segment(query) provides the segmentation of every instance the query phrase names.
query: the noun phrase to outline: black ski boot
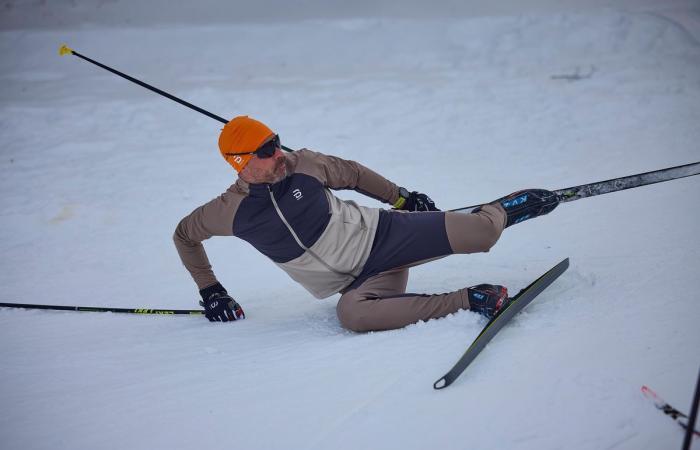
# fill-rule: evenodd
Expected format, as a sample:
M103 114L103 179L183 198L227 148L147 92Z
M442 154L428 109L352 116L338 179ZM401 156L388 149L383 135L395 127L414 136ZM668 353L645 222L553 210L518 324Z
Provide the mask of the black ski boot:
M515 192L498 200L493 203L500 203L507 213L507 219L506 228L510 226L538 216L547 214L556 208L559 204L559 200L556 193L542 189L528 189Z
M467 288L468 298L470 305L470 310L481 314L489 318L493 317L505 306L509 303L508 293L506 287L498 285L485 284L482 284Z

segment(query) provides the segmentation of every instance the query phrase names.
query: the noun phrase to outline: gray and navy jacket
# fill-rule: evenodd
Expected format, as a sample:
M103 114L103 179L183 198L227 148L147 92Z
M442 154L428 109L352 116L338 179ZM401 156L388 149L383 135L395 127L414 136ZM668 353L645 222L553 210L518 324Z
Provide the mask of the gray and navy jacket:
M196 209L179 223L173 236L180 258L200 290L218 283L201 242L213 236L235 236L247 241L281 268L317 298L325 298L338 292L352 283L361 272L370 254L378 225L380 209L364 207L352 201L338 199L330 190L352 189L389 204L395 203L399 196L397 185L356 162L303 149L286 155L288 176L276 184L248 184L240 178L220 196Z

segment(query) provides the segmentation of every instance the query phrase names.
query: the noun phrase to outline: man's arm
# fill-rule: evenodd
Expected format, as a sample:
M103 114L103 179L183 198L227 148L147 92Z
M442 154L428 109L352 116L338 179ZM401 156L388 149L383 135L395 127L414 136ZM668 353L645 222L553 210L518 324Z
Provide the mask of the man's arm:
M174 233L173 238L175 245L182 262L191 275L200 290L207 288L218 283L203 246L201 242L213 236L229 236L233 234L232 230L233 216L240 201L234 201L231 194L227 192L221 196L199 207L180 221Z
M199 303L204 309L206 318L211 321L232 321L245 318L243 310L239 304L229 295L226 290L216 279L203 246L201 242L215 235L224 236L232 235L232 229L233 217L242 197L234 194L231 188L228 192L204 205L198 208L181 220L176 228L173 239L179 255L183 263L197 284L202 299Z
M304 149L298 152L297 158L296 171L310 174L320 179L331 189L351 189L378 200L393 205L399 198L399 187L394 183L363 165L353 161Z
M297 170L307 171L311 174L323 180L326 185L333 189L351 189L391 205L395 208L410 211L435 211L439 210L427 195L414 191L410 192L406 189L398 186L372 170L357 162L315 152L304 150L299 153L297 161Z

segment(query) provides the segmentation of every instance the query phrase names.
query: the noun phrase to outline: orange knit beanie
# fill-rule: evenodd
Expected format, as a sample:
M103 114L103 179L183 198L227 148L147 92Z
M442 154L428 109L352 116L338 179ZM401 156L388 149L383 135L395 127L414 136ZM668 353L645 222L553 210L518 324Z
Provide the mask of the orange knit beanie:
M242 171L246 165L254 155L250 154L244 155L235 155L239 153L252 152L256 150L269 138L275 133L262 123L247 116L238 116L227 123L222 130L219 139L218 143L221 154L232 167L238 172Z

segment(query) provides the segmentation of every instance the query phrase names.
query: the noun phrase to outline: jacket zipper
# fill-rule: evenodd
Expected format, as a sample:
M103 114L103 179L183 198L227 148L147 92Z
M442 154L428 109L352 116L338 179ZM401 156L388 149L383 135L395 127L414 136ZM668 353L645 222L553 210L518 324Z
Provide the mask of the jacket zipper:
M271 190L269 184L267 187L271 200L278 215L299 246L311 255L314 259L325 267L332 272L340 275L349 276L354 279L357 277L351 273L347 273L336 270L324 261L314 252L310 249L304 245L289 223L284 216Z

